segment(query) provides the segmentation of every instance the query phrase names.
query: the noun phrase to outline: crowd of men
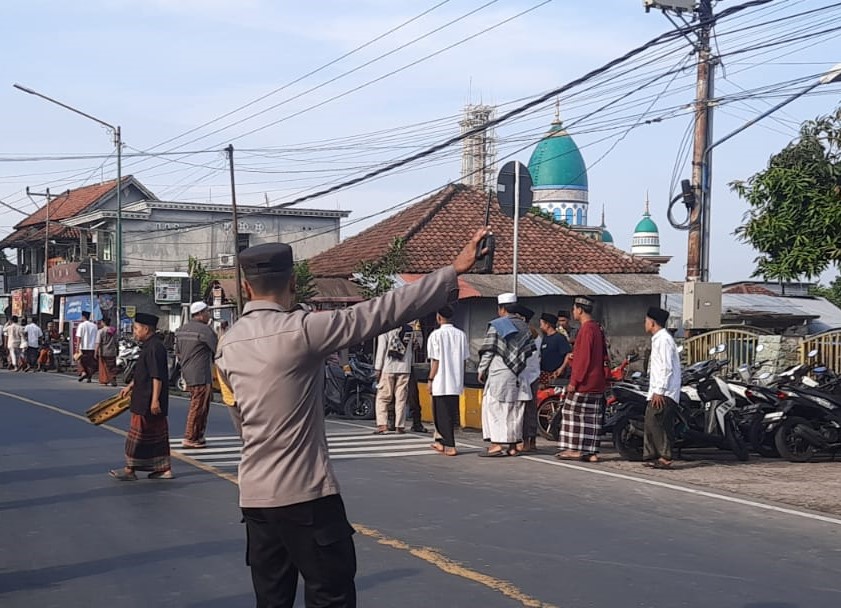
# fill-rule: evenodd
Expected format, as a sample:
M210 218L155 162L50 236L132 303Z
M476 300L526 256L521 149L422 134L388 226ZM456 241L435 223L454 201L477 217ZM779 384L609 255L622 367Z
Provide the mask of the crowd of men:
M560 378L566 385L559 432L559 451L554 455L561 460L598 462L610 365L607 342L602 326L593 319L593 301L585 297L575 298L571 315L566 310L539 315L539 331L531 322L536 313L520 303L514 293L506 293L498 296L498 317L489 322L487 332L479 350L478 379L483 386L482 433L489 446L478 455L484 458L510 457L537 450L537 391ZM465 361L470 357L466 335L452 324L453 308L447 305L436 313L438 328L429 335L426 347L430 368L427 386L432 397L435 439L431 447L445 456L457 456L454 434L458 421L459 399L464 390ZM672 420L680 389L680 361L673 338L665 328L669 312L652 307L645 317L645 330L652 335L651 376L645 434L645 466L662 468L671 466ZM406 405L411 399L410 377L415 349L423 347L417 325L406 325L378 336L375 368L378 378L376 435L391 430L403 434ZM392 406L396 413L396 429L386 427L388 411ZM578 323L578 330L573 332L569 323L570 316Z

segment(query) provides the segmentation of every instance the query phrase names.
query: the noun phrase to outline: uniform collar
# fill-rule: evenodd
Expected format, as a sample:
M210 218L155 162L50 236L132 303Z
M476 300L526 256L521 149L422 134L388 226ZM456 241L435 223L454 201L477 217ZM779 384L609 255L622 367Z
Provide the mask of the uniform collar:
M251 301L245 304L243 311L244 315L252 312L265 310L279 312L288 312L285 308L278 304L267 300L257 300Z

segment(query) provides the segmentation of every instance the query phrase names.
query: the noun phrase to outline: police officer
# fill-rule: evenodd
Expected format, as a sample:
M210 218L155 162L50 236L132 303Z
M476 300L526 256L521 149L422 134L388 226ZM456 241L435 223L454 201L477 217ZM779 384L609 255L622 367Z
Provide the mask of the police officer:
M328 355L371 338L436 310L457 296L457 275L472 269L480 240L489 230L479 229L452 264L414 283L348 309L313 313L295 308L295 281L292 250L287 244L263 244L245 250L239 255L248 302L242 316L221 339L217 364L222 379L232 389L236 402L234 409L243 442L239 476L240 502L247 528L247 556L259 608L293 608L299 572L305 581L307 607L346 608L356 607L356 560L352 528L348 522L336 477L329 461L323 414L323 363Z

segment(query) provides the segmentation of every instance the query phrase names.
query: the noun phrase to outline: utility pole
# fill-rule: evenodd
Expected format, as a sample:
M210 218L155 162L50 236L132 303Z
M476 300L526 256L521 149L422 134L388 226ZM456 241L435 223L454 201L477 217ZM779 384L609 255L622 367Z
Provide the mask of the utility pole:
M123 317L122 298L123 280L122 282L123 266L123 240L122 217L122 150L121 127L118 125L113 128L117 157L116 228L116 288L117 326L118 335L122 330L122 321Z
M228 144L230 145L225 149L229 160L232 208L232 231L234 242L235 268L235 273L237 300L237 308L238 316L242 314L243 303L241 270L239 260L239 241L238 220L235 183L234 158L234 148L232 144Z
M709 196L703 187L704 180L710 177L711 154L708 147L711 140L712 128L712 109L710 103L713 94L714 84L715 60L712 56L710 42L713 13L712 8L712 0L700 0L698 11L700 22L697 51L698 55L695 112L694 141L692 172L692 186L697 202L690 215L690 223L688 237L686 281L707 281L709 277Z

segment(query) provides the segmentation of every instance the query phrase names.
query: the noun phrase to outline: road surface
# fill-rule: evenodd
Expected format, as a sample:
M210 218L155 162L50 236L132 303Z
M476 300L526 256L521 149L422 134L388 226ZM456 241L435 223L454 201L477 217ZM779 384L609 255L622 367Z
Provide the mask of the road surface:
M681 484L610 471L597 465L556 463L549 455L488 460L475 457L479 446L464 444L459 458L444 458L428 449L428 436L373 436L369 427L342 421L328 422L328 439L351 520L357 528L359 607L545 607L827 608L841 606L841 519ZM223 608L254 606L234 481L239 447L224 407L213 405L209 427L209 448L201 452L177 448L186 416L186 400L173 399L169 425L178 459L173 462L177 480L119 483L107 477L106 470L121 466L127 415L113 420L111 430L94 426L79 418L87 407L109 395L109 388L79 384L66 375L0 373L0 605L5 608L106 606L120 608L157 606Z

